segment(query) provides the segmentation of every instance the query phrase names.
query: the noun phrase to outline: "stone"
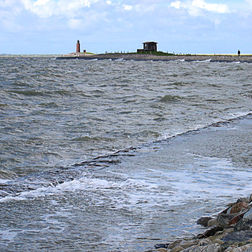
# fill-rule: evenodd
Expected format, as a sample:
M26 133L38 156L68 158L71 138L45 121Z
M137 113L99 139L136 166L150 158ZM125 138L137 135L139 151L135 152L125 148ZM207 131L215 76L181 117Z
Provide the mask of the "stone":
M206 239L201 239L198 243L199 246L204 246L208 245L212 243L211 240L210 241L207 237Z
M191 247L197 244L197 241L195 240L184 240L186 241L182 241L180 244L180 248L181 247L184 249Z
M173 252L179 252L185 250L180 246L178 246L174 248L170 251Z
M201 218L197 220L197 224L201 225L205 227L209 226L208 225L208 222L214 218L208 217L201 217Z
M208 221L208 227L215 226L217 226L217 220L218 219L214 218Z
M214 235L219 231L223 231L223 227L219 226L215 226L217 227L214 227L208 230L204 233L197 236L197 238L202 239L202 238L206 238Z
M243 219L250 220L252 220L252 207L249 211L244 214Z
M241 230L243 231L235 231L231 233L228 234L221 239L225 242L235 243L233 242L241 242L250 241L248 240L252 239L252 231L247 231Z
M241 214L234 217L230 220L229 225L233 225L239 222L243 217L244 213Z
M157 249L157 252L167 252L167 249L163 248L159 248L161 249Z
M170 249L172 249L179 245L182 241L180 238L179 240L177 240L169 244L168 247Z
M242 201L240 202L239 202L233 205L227 212L229 214L234 214L239 213L243 211L248 208L248 203L243 201Z
M217 222L219 226L224 227L228 227L230 222L234 217L234 215L222 213L218 215L217 218Z
M252 244L248 244L240 247L231 246L233 247L229 247L224 251L227 252L252 252Z
M191 248L185 250L182 252L204 252L202 251L207 252L220 252L221 250L221 246L218 244L209 244L211 245L203 246L195 246Z
M252 220L243 219L239 221L234 228L235 231L250 230L252 230Z
M170 244L157 244L153 247L155 247L155 249L166 248L164 249L168 248L168 245Z

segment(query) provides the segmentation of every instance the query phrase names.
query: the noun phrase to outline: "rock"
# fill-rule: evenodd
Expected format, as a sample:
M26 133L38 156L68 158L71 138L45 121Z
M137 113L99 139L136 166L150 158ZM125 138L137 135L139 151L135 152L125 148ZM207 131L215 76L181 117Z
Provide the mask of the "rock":
M228 209L227 213L230 214L234 214L239 213L243 211L248 208L248 203L244 201L240 201L242 202L235 203L230 209Z
M244 214L243 219L250 220L252 220L252 207L249 211Z
M157 249L157 252L167 252L167 249L163 248L159 248L161 249Z
M208 230L204 233L197 236L198 239L206 238L214 235L219 231L223 231L223 227L219 226L215 226L217 227L214 227Z
M205 227L212 227L201 234L200 234L195 237L191 238L179 239L169 244L157 244L155 247L157 252L228 252L252 252L252 194L247 198L242 198L238 199L235 203L231 203L226 209L217 215L217 218L207 217L201 217L196 223Z
M228 227L230 222L235 216L230 214L220 213L217 217L217 224L222 227Z
M168 249L172 249L179 245L182 241L180 238L179 240L177 240L173 242L168 245Z
M208 245L212 243L208 238L204 239L201 239L198 243L199 246L204 246Z
M229 223L230 226L235 224L239 222L243 217L244 213L241 214L236 216L231 219Z
M182 241L180 244L180 248L181 247L184 249L191 247L195 245L197 245L197 241L195 240L184 240L186 241Z
M236 242L245 242L250 240L251 238L252 240L252 231L247 231L241 230L243 231L235 231L228 234L221 239L225 242L233 243Z
M166 248L164 249L168 248L169 244L156 244L155 247L155 249Z
M252 250L252 244L248 244L240 247L231 246L233 247L229 247L224 251L227 252L251 252Z
M200 217L202 218L198 219L197 224L201 225L205 227L207 227L208 226L208 222L214 218L208 217Z
M217 220L218 219L214 218L208 221L208 227L215 226L217 226Z
M178 246L174 248L170 251L173 252L177 252L184 251L184 249L180 246Z
M209 244L211 245L203 246L195 246L191 248L189 248L185 250L182 251L184 252L204 252L202 251L207 252L220 252L221 250L221 246L218 244Z
M243 219L238 222L234 228L235 231L250 230L252 230L252 220L247 220L243 218Z

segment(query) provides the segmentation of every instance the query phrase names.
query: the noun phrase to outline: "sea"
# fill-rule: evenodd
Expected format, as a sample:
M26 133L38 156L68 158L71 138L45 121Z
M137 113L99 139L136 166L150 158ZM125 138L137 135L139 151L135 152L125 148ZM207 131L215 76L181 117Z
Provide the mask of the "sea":
M166 61L102 60L86 60L78 59L60 60L53 57L6 57L0 57L0 251L124 251L147 251L153 249L155 245L167 243L179 237L191 237L205 230L195 223L201 216L214 216L226 208L227 204L252 194L252 64L236 62L187 61L183 60Z

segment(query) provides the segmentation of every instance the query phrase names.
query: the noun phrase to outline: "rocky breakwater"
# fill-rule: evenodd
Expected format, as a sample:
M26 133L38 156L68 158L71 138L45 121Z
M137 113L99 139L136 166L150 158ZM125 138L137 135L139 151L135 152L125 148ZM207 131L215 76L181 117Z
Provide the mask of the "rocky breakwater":
M180 251L187 252L252 252L252 193L251 196L247 198L242 198L238 199L235 203L231 203L228 207L217 215L217 217L203 217L198 220L196 224L202 225L208 229L202 234L200 234L192 238L178 239L172 242L165 244L157 244L152 252L176 252Z

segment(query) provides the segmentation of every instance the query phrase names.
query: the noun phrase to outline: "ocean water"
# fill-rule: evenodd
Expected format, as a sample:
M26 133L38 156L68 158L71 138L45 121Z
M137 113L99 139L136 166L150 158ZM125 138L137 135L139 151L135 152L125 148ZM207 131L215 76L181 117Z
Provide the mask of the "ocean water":
M252 124L252 63L226 63L173 61L167 62L158 61L58 60L51 58L6 57L0 59L0 245L0 251L145 251L152 248L157 243L165 243L179 236L190 236L203 230L195 224L198 217L215 214L231 201L251 193L252 140L251 136Z

